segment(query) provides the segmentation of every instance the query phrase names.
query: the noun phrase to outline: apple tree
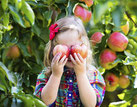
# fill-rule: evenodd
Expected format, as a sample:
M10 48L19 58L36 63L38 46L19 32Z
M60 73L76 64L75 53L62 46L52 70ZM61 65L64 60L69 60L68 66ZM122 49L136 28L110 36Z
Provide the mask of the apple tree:
M67 16L74 15L80 18L83 22L92 45L94 58L97 65L95 65L104 77L106 84L106 92L102 107L111 106L109 107L132 106L136 106L137 98L137 85L136 81L137 61L137 0L0 0L0 79L0 106L10 106L39 106L43 107L45 106L43 102L35 96L33 94L35 87L37 75L44 69L43 61L44 51L45 46L49 39L49 26L53 23L58 19Z

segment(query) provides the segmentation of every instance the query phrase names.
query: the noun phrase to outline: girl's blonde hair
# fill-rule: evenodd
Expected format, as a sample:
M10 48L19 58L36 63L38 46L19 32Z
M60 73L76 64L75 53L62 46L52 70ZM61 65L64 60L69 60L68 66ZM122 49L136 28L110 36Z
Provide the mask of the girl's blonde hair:
M94 62L93 60L91 47L88 36L87 35L86 31L81 20L77 17L73 16L68 16L70 17L66 17L62 18L55 22L58 26L56 26L60 28L58 32L58 33L57 32L53 40L50 40L46 45L44 55L44 66L48 68L46 72L47 76L49 74L51 74L51 68L50 68L53 56L52 52L54 47L55 47L56 44L57 46L57 38L58 34L66 31L69 30L77 30L80 38L84 44L88 47L88 55L86 59L87 63L86 61L87 65L87 71L91 65L95 63Z

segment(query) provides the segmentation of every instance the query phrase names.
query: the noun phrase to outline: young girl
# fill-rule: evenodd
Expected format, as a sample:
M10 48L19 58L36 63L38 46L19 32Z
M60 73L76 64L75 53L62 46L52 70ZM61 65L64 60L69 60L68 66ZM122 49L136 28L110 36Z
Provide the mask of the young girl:
M44 61L45 68L38 76L35 90L34 94L42 99L45 104L50 107L82 107L80 106L89 107L96 107L100 106L102 102L104 97L105 87L104 79L103 78L99 72L93 65L92 50L91 52L89 40L82 22L79 18L72 16L68 17L67 17L59 19L55 24L50 27L50 40L46 46L45 50L45 54ZM58 53L54 56L52 55L54 47L58 44L69 46L70 50L73 45L79 45L84 44L87 46L88 50L88 54L86 58L84 60L82 57L79 53L75 53L73 57L70 53L68 58L64 55L65 56L61 57L61 53Z

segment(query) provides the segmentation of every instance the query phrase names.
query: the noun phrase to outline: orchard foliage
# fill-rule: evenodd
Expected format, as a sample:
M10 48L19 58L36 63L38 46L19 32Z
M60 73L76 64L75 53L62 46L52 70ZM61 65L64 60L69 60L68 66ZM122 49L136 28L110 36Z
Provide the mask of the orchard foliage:
M103 36L100 38L100 42L93 46L93 51L95 59L98 68L105 78L106 75L112 73L119 79L122 75L127 75L129 80L125 80L130 82L129 86L123 89L120 86L118 81L114 90L113 88L113 93L107 92L102 106L118 107L123 106L136 106L135 104L137 101L137 88L135 84L135 80L137 68L137 4L137 0L73 0L0 0L0 105L5 107L16 106L28 106L26 107L35 106L42 107L45 105L37 97L33 96L37 75L44 68L43 61L44 52L44 48L49 39L49 26L53 23L58 19L62 17L72 15L76 15L82 19L86 29L89 39L95 32L101 32ZM111 69L106 69L101 66L99 59L101 52L109 47L107 41L110 35L115 32L120 32L128 38L128 43L126 47L127 48L120 52L115 52L117 56L115 60L109 65ZM119 102L108 104L111 102L116 102L113 96L115 92L119 92L117 100ZM115 82L113 78L110 78L111 82L107 83L111 85L110 83ZM81 11L79 13L78 9Z

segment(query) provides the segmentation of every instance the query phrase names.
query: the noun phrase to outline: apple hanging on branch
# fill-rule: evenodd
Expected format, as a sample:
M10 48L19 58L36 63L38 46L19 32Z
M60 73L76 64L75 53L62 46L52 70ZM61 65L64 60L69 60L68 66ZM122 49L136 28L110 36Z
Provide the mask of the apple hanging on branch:
M6 56L9 58L14 59L18 58L19 56L20 58L20 51L17 45L14 45L10 47L9 48Z
M130 81L128 77L128 75L121 75L119 78L119 86L122 88L126 88L130 85Z
M89 22L92 16L92 12L86 8L87 7L83 5L85 4L81 4L79 3L75 5L73 11L74 15L80 18L83 22L84 23L85 23Z
M115 64L112 63L116 60L117 56L115 52L110 49L106 49L104 50L100 53L99 60L100 63L103 68L104 66L104 68L109 70L110 69L111 69L117 65L117 63L113 63Z
M119 79L115 74L110 72L111 73L107 73L105 76L106 90L107 91L111 92L115 91L118 85Z
M101 32L95 32L90 38L92 45L93 46L97 45L96 44L96 43L100 43L102 39L103 35Z
M123 34L119 32L116 32L112 33L108 39L107 43L110 49L114 50L112 51L120 52L124 51L126 49L128 42L128 38Z

